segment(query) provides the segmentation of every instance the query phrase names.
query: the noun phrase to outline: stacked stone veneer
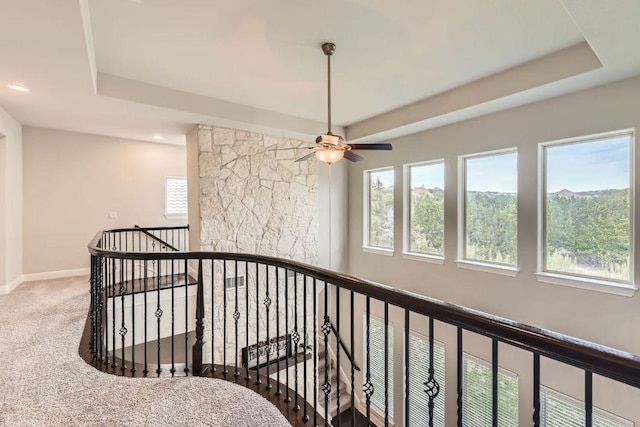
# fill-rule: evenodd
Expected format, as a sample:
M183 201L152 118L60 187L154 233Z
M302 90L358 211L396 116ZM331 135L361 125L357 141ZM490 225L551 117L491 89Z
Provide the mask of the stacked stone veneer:
M200 126L198 132L199 201L200 221L200 249L206 251L251 253L272 256L315 264L318 256L318 175L316 161L295 162L296 158L306 153L299 150L268 151L273 148L291 148L307 146L308 142L226 128ZM238 266L238 274L246 276L247 286L237 291L224 288L224 277L235 277L235 264L218 262L213 268L209 262L204 265L205 290L206 312L207 360L211 360L213 348L215 363L221 363L225 340L227 344L227 363L233 364L235 356L235 322L233 316L238 298L239 328L238 348L246 346L245 325L249 322L249 344L277 335L275 329L278 319L281 323L280 336L288 333L284 328L285 314L288 310L289 334L294 330L294 306L302 307L304 288L300 283L298 290L298 301L294 300L293 279L285 280L284 269L280 271L279 284L275 280L275 269L271 269L267 286L267 270L260 266L256 277L256 265ZM269 308L269 331L267 331L267 308L264 302L268 288L272 302ZM297 318L302 336L303 314L300 309ZM276 295L281 299L279 313L275 307ZM225 322L228 328L226 338L223 332ZM310 286L305 295L311 295L312 290ZM286 287L289 301L284 300ZM250 305L246 307L246 291ZM226 318L224 307L226 300Z

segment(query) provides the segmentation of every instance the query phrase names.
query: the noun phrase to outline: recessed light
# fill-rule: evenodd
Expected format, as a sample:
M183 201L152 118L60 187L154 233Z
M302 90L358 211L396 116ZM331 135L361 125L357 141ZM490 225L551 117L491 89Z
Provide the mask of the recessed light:
M165 138L161 135L155 135L154 134L153 139L158 140L162 140Z
M16 91L23 92L29 92L30 90L26 87L21 85L15 84L9 84L8 87L9 88Z

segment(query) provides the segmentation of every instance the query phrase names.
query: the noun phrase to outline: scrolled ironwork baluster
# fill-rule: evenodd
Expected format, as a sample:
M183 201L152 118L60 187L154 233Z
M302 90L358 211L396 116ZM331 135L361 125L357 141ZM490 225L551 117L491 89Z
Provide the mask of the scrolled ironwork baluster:
M111 267L111 277L110 275L111 283L112 312L112 360L111 367L113 368L117 367L116 354L116 290L116 270L115 259L110 259Z
M271 356L272 346L270 334L270 309L271 301L269 289L270 283L269 265L265 265L265 270L266 292L264 300L265 309L266 313L266 346L266 371L267 385L264 387L271 390L272 386L270 379L270 374Z
M428 397L428 405L429 427L433 427L434 417L434 412L435 400L439 394L440 390L440 386L435 378L434 359L434 322L433 318L429 318L429 362L428 377L427 381L423 384L425 387L424 391Z
M158 377L162 374L161 363L161 319L163 315L163 311L161 307L161 264L159 261L157 264L157 307L155 313L154 313L157 320L157 364L156 373Z
M126 266L126 262L124 259L120 259L120 279L119 294L121 302L121 327L119 331L119 335L121 336L121 371L125 371L127 367L126 368L125 347L125 341L127 333L125 314L125 305L126 283L124 277L124 271Z
M307 310L307 278L306 273L303 277L303 345L304 349L303 376L303 382L304 386L303 391L303 401L304 413L302 419L305 423L309 421L309 417L307 407L307 390L308 386L307 379L307 361L306 352L309 347L307 327L307 319L308 315Z
M287 331L287 353L285 361L286 371L285 370L286 388L286 393L285 402L287 403L291 402L291 399L289 389L289 358L291 354L291 336L289 330L288 313L289 315L289 297L288 299L289 291L288 293L289 285L289 270L285 268L285 286L284 290L285 306L285 331Z
M370 348L370 297L366 296L366 307L365 311L366 315L365 340L366 368L365 381L363 385L363 390L366 400L366 419L369 426L371 423L371 397L374 392L374 387L371 381L371 371Z
M240 375L238 367L238 350L239 352L238 343L238 325L239 319L241 315L239 311L238 298L238 284L236 280L235 287L235 308L234 312L232 316L234 320L235 330L235 367L234 376L237 377ZM234 267L237 277L238 266L238 262L236 259Z
M300 335L298 329L298 294L297 290L298 286L298 276L297 272L294 272L293 282L294 292L294 326L292 334L293 347L294 349L293 356L295 357L294 366L294 406L293 410L297 412L300 408L298 400L298 367L297 358L299 346L300 339Z
M328 314L328 283L324 282L324 320L321 331L324 336L324 349L325 367L324 382L322 386L322 390L324 394L325 425L328 425L329 413L329 395L331 391L331 385L329 377L330 364L329 361L329 335L331 332L331 323Z

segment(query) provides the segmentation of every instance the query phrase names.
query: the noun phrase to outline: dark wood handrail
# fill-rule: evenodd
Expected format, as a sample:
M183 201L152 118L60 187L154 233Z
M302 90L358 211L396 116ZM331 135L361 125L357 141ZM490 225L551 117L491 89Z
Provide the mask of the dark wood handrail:
M151 228L143 228L137 225L134 225L134 229L159 242L165 247L172 250L172 251L179 252L180 250L172 245L151 233L150 234L149 230L154 230ZM185 227L173 228L176 229L184 229L184 228L188 229L188 226ZM161 229L164 230L164 228Z
M349 361L353 364L354 368L357 372L361 370L359 366L357 364L349 350L346 347L342 339L340 338L336 329L332 322L330 322L331 329L336 338L337 339L339 344L342 348Z
M221 252L164 252L150 253L120 252L102 249L98 247L104 232L99 232L89 244L88 249L91 254L103 258L152 260L167 259L189 259L196 260L205 259L236 260L269 265L289 269L315 278L319 280L390 304L497 340L594 373L635 387L640 388L640 357L633 354L562 334L524 324L504 318L374 282L361 279L295 261L261 255Z

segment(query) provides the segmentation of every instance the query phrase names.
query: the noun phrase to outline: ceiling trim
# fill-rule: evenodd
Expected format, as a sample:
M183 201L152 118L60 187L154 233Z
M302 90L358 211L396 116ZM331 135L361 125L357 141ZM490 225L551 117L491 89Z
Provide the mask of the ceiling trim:
M492 101L527 91L570 77L602 68L602 63L586 41L527 62L512 68L499 72L445 92L361 121L346 127L346 139L352 141L375 136L394 129L411 127L414 133L417 124L428 121L437 123L437 118L459 111L465 111L465 117L457 120L467 119L494 112L485 106Z

